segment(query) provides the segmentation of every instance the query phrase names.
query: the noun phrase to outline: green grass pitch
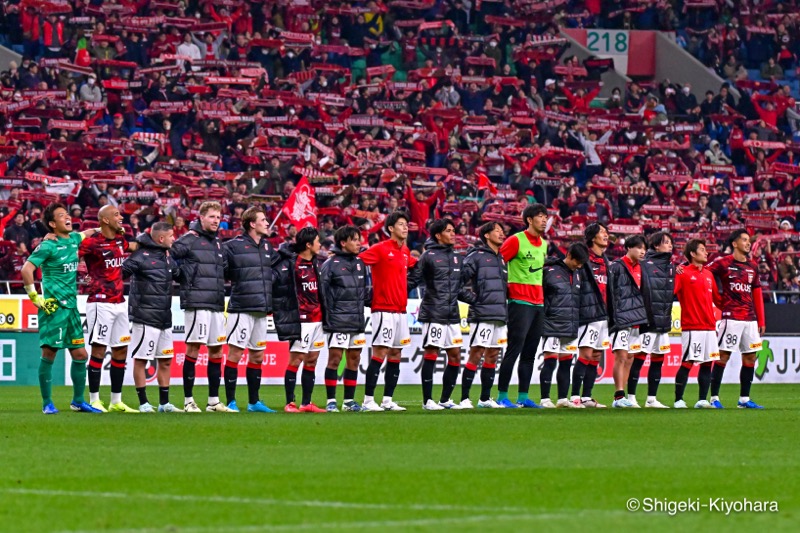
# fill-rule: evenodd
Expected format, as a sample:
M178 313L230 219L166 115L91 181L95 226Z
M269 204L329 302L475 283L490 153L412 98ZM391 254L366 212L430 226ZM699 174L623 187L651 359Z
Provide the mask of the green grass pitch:
M124 532L385 531L621 531L796 531L800 520L799 385L755 385L754 398L769 408L761 412L734 409L737 386L724 386L722 396L728 410L590 410L422 412L419 386L400 387L395 398L410 409L406 413L264 415L203 413L198 415L91 415L68 413L69 389L60 386L53 393L60 415L46 417L39 412L38 388L0 387L0 531ZM707 503L713 497L729 502L777 500L780 511L759 513L708 510L678 514L630 512L625 508L630 498ZM264 387L262 397L271 408L281 406L282 387ZM608 400L613 392L608 385L596 389L598 399ZM126 387L123 399L136 406L135 391ZM660 397L671 401L673 386L664 385ZM697 388L692 383L685 397L693 401ZM179 403L180 387L173 387L173 401ZM325 390L318 386L315 397L320 401ZM204 399L202 386L195 396Z

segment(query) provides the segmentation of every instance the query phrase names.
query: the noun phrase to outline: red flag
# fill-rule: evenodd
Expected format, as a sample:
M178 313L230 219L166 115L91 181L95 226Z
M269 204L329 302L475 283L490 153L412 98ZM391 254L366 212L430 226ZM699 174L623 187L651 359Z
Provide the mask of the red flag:
M317 209L314 189L309 183L307 177L303 176L286 202L282 210L283 215L298 229L309 226L317 228Z
M482 173L478 173L478 191L482 190L487 189L493 194L497 194L497 187L491 181L486 174Z

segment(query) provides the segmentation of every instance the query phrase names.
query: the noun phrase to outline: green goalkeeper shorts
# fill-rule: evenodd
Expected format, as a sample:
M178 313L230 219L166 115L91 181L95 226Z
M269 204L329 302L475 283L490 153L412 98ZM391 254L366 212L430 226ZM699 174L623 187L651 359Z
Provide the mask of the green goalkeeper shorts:
M70 350L84 347L85 342L81 318L78 309L59 307L53 314L48 315L41 310L38 313L38 318L40 342L40 346L47 346L56 349L65 349Z

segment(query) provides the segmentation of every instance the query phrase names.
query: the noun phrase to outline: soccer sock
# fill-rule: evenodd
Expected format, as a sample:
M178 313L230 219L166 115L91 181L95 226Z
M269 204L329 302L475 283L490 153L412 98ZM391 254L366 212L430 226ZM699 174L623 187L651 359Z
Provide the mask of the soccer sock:
M326 389L327 397L327 402L336 402L336 391L338 380L338 373L336 369L326 368L324 374L324 380Z
M312 396L315 383L315 367L311 367L304 365L301 375L302 399L301 405L307 405L311 403Z
M748 398L744 402L748 401L749 399L751 387L754 376L755 367L753 365L749 365L743 361L740 373L740 398Z
M261 364L257 363L248 362L246 369L246 377L248 392L248 403L252 405L256 403L260 400L259 396L262 374L262 368Z
M494 382L496 370L496 364L484 363L481 370L481 391L480 400L485 402L490 400L492 390Z
M427 403L428 401L432 399L433 381L436 359L434 356L427 356L426 354L423 364L421 372L423 399L423 404Z
M210 359L209 357L207 370L209 394L209 404L213 404L218 403L219 392L222 370L222 359ZM216 402L211 401L216 399Z
M79 403L84 402L84 393L86 385L86 361L73 360L70 369L70 374L73 384L73 403Z
M713 368L711 376L710 387L710 393L712 397L718 397L720 392L723 376L726 367L726 363L722 363L721 361L713 362Z
M286 369L284 379L286 402L287 405L295 401L295 397L294 392L296 384L297 376L298 366L293 366L289 365Z
M159 387L159 404L161 405L165 405L169 403L169 390L170 390L169 386L165 387Z
M579 357L573 370L572 381L572 396L580 397L581 392L581 388L584 382L586 373L589 365L589 360Z
M111 403L114 404L121 402L122 390L126 366L125 360L116 360L112 359L111 362L110 374L111 388Z
M469 399L470 391L473 382L477 371L477 366L470 363L466 363L465 368L462 375L462 391L461 400L463 401Z
M658 388L661 380L662 373L663 359L653 360L651 356L651 361L648 372L648 397L656 397Z
M344 394L344 401L354 400L356 385L357 387L358 370L353 370L345 369L343 374Z
M524 393L527 400L527 398L535 364L535 354L530 355L522 354L519 361L518 368L518 375L519 383L518 387L520 395L520 399Z
M375 388L376 388L381 367L383 365L383 361L378 358L372 357L368 365L365 381L365 396L370 398L374 397Z
M677 402L683 399L684 392L688 382L689 374L693 363L683 363L676 373L675 382L675 401Z
M455 363L449 362L448 363L443 374L443 384L440 402L446 402L449 400L456 385L458 376L460 371L460 361Z
M553 373L554 373L558 362L557 357L546 357L544 360L542 369L540 375L540 383L541 399L549 399Z
M400 361L394 361L388 360L386 366L385 379L384 398L391 398L395 390L399 380L400 368Z
M226 396L226 400L228 404L236 400L236 391L238 375L238 362L226 360L224 371L224 383Z
M570 371L572 363L572 357L560 359L557 372L557 383L558 399L566 399L569 393L570 377Z
M711 382L712 367L713 363L710 362L706 363L701 363L698 374L699 396L699 400L707 400L709 389Z
M136 389L137 395L140 405L145 405L143 404L149 403L148 398L147 399L146 387L137 387Z
M52 370L54 362L46 359L42 357L39 364L38 373L43 408L52 402Z
M596 380L598 371L599 361L595 360L590 360L585 373L583 387L583 393L584 397L588 398L592 398L592 393Z
M197 359L192 357L186 356L184 360L183 373L183 384L185 400L187 404L193 396L193 390L195 379L195 368Z
M628 394L635 396L640 377L641 370L645 361L645 355L635 355L632 363L627 384Z
M90 397L90 402L99 401L99 395L100 385L101 381L102 367L104 359L100 358L90 357L87 368Z

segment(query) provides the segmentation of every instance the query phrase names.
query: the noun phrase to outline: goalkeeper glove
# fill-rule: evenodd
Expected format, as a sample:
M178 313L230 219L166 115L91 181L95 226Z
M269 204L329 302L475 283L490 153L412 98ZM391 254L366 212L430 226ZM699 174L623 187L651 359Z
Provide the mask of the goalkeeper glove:
M39 295L35 289L34 285L29 285L25 287L29 297L33 304L38 308L44 311L48 315L54 313L58 308L57 300L53 298L46 299L41 295Z

